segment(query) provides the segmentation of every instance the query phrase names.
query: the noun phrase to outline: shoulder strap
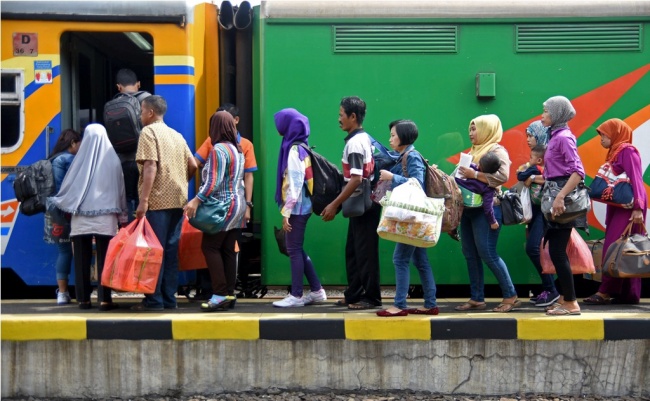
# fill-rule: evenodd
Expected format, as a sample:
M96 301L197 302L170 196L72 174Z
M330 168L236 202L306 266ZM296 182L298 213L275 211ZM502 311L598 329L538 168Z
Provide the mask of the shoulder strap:
M143 99L152 95L150 93L146 91L139 91L134 94L133 94L139 102L142 102Z
M55 158L64 153L66 153L62 151L50 156L46 159L50 161L50 162L54 160Z
M402 164L401 162L402 168L402 172L404 177L409 177L407 169L407 160L408 154L413 150L409 150L403 154L402 157Z

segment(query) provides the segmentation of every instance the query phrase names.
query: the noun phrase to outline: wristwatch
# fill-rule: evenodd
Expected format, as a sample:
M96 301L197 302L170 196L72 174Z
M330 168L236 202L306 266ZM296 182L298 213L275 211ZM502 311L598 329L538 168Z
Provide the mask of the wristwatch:
M253 208L253 203L251 201L247 201L246 203L248 207Z
M530 178L531 178L531 182L534 183L535 181L536 175L531 175Z

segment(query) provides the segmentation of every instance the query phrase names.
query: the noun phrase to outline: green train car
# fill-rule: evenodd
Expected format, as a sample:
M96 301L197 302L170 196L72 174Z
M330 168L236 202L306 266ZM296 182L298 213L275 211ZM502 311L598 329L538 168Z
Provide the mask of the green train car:
M281 140L274 127L273 114L284 107L294 107L310 118L311 128L310 144L331 161L340 165L345 133L338 128L338 107L342 96L359 96L368 103L364 129L387 146L390 120L413 119L421 130L416 146L430 161L451 173L460 154L471 146L467 128L471 119L481 114L498 114L505 130L503 142L513 162L508 187L516 182L515 169L529 159L524 129L541 115L543 101L556 94L570 98L578 112L570 126L578 138L579 151L590 183L605 155L594 128L609 118L620 117L634 128L634 143L642 154L646 191L650 184L650 14L650 0L626 0L588 4L580 0L545 3L524 1L456 0L396 2L378 1L268 1L255 8L253 43L254 132L260 170L256 175L256 217L261 220L263 284L280 286L290 283L289 259L278 251L272 230L282 222L273 198L278 152ZM346 284L344 253L348 222L339 214L334 221L326 223L316 216L309 220L305 247L325 285ZM536 284L540 280L525 253L525 230L523 226L502 227L498 248L516 284ZM443 234L439 243L428 252L438 284L461 284L469 282L460 244ZM380 240L381 284L394 285L392 257L394 243ZM589 216L592 239L603 238L605 207L597 202ZM486 275L486 282L496 283L491 273Z

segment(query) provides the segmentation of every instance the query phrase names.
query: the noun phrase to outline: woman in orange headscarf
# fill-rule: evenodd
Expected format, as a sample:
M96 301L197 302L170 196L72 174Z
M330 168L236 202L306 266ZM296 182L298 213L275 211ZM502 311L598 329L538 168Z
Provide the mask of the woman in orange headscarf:
M633 190L634 198L632 210L608 204L607 207L605 224L606 228L605 240L603 246L603 255L605 255L610 245L620 237L630 221L639 224L633 224L632 233L645 231L641 223L645 223L645 218L647 210L647 197L642 176L643 173L639 151L632 145L632 130L626 123L619 119L609 119L596 128L601 140L601 145L608 150L606 161L610 163L614 174L619 175L625 172L629 179ZM584 303L592 305L600 305L612 303L625 304L638 304L641 293L641 278L615 278L603 275L601 284L596 294L584 299Z

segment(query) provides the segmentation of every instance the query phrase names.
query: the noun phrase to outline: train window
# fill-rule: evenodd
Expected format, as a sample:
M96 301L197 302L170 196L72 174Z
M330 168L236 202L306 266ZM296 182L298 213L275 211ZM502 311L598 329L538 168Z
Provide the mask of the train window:
M1 72L1 83L0 87L1 91L1 143L2 153L8 153L14 151L20 144L22 140L24 132L24 87L23 70L18 70L3 69Z

